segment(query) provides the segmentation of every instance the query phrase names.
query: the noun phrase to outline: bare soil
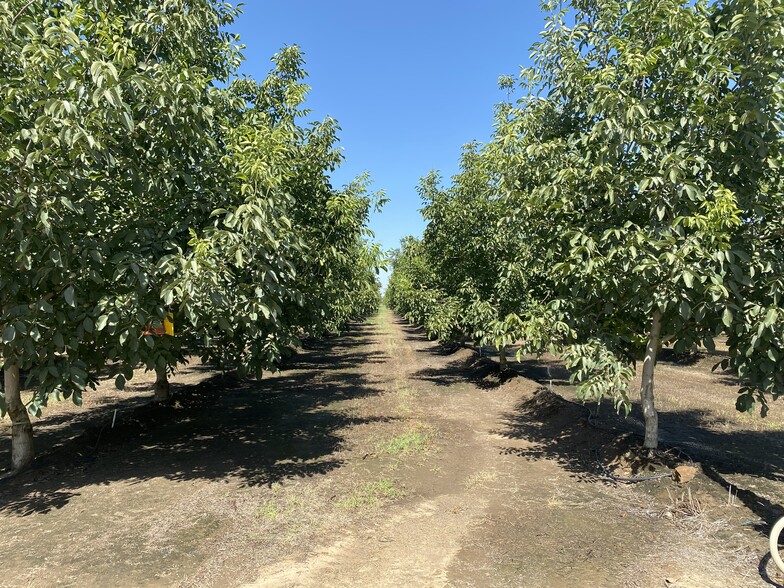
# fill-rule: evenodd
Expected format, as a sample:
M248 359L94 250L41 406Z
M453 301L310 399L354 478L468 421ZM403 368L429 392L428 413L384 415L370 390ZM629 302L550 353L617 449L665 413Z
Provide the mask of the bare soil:
M732 399L734 382L704 377L701 363L662 365L656 385L674 394L661 419L666 451L652 457L638 450L636 409L625 420L603 406L600 412L572 402L573 393L556 362L527 360L514 367L525 375L499 375L495 364L465 349L449 352L386 310L341 337L309 345L280 372L258 381L233 381L196 364L175 378L174 398L164 405L150 405L152 380L140 379L130 391L115 391L109 381L86 398L83 410L65 404L52 407L36 425L40 458L33 470L0 483L0 544L4 545L0 586L303 586L748 587L781 585L767 557L765 531L782 501L781 429L748 419L735 421L713 398ZM616 483L607 477L662 473L684 462L698 468L696 479L682 486L667 478L632 484ZM8 429L0 427L0 460L8 453Z

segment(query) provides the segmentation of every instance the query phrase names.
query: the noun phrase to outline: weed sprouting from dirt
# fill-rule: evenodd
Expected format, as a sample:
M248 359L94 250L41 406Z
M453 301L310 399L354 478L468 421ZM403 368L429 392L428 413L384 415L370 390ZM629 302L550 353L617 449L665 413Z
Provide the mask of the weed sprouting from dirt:
M418 422L412 429L401 434L379 442L376 445L376 453L380 454L399 455L408 455L416 453L423 453L427 451L431 448L435 433L433 429Z
M356 509L369 508L377 506L384 502L393 500L404 496L404 492L396 486L395 482L387 479L383 479L377 481L364 483L358 487L348 496L337 503L339 507L346 509Z
M266 519L268 521L273 521L277 520L281 513L280 506L276 499L269 499L264 504L264 505L258 508L256 513L258 517Z
M680 497L674 496L667 488L667 492L670 499L670 503L663 512L670 513L673 517L677 516L682 517L691 517L702 516L705 512L705 507L697 497L692 495L690 487L687 491L682 493Z
M660 513L660 517L672 520L679 526L686 529L692 534L700 536L708 536L713 535L720 531L731 529L731 525L724 519L712 519L706 515L706 507L697 496L692 494L690 487L679 496L673 494L667 489L670 502Z
M249 516L253 516L258 522L258 527L266 529L274 528L287 537L296 537L305 531L314 532L324 524L325 520L320 511L314 506L323 499L315 487L311 487L301 484L286 486L279 484L273 484L268 491L272 494L258 500L255 505L244 511Z

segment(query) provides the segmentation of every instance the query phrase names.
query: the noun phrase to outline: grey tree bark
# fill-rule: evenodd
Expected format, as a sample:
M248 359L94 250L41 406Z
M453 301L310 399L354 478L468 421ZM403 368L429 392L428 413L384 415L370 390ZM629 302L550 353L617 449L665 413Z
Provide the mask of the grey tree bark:
M154 400L157 402L162 402L168 400L170 396L170 388L166 366L163 367L163 368L156 366L156 379L154 387Z
M21 398L19 365L14 361L7 361L4 366L4 380L5 400L12 423L12 431L11 435L12 447L11 453L12 469L20 472L30 466L34 458L33 429L28 411Z
M645 426L645 432L644 447L650 449L656 449L658 445L658 415L654 403L654 374L657 355L661 334L662 314L656 309L652 315L649 335L643 365L641 389L640 394Z

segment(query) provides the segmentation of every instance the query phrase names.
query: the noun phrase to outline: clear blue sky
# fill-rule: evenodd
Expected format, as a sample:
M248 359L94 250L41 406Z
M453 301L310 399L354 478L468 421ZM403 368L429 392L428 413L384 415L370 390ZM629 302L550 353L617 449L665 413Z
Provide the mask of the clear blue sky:
M269 59L281 46L298 44L304 52L312 90L307 102L314 118L334 117L341 125L340 142L347 160L333 178L333 185L341 186L365 170L371 174L374 189L383 189L391 200L380 215L374 216L370 226L385 249L396 247L403 235L420 235L424 226L418 211L421 205L416 189L419 179L434 168L446 178L456 173L461 146L473 140L487 141L492 131L493 106L507 97L497 86L498 75L518 75L521 66L528 65L529 47L536 41L545 21L536 0L487 0L483 2L459 0L382 1L364 0L279 0L275 2L248 0L234 28L246 46L243 72L261 79L271 67Z

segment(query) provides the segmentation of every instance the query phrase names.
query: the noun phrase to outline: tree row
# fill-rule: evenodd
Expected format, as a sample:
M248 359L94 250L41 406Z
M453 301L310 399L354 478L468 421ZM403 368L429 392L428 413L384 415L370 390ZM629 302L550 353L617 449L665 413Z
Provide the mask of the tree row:
M12 468L25 468L33 458L31 414L36 415L53 399L71 399L79 405L84 391L95 386L109 364L120 389L140 368L157 372L156 398L168 396L168 377L187 355L198 355L218 368L255 376L274 368L302 339L340 330L346 323L376 309L380 299L377 272L382 257L367 228L370 214L384 199L370 192L365 176L338 190L329 181L341 161L335 120L307 123L304 61L298 47L286 47L273 58L273 68L263 81L237 75L243 56L236 36L228 32L239 10L214 0L65 0L36 2L0 0L0 360L5 376L0 411L12 417ZM20 389L32 388L32 396L23 398Z
M638 362L642 363L641 405L645 419L645 447L658 446L658 420L654 402L654 366L663 344L683 353L700 345L713 351L719 338L729 350L718 368L733 370L741 382L736 408L747 412L784 392L784 185L782 181L784 120L784 4L779 0L737 0L684 2L676 0L573 0L567 3L545 2L546 26L531 53L533 65L522 72L519 82L505 76L500 81L510 98L496 108L494 137L486 144L465 147L459 172L445 188L435 173L419 184L427 226L421 239L407 238L395 256L386 300L394 309L426 327L429 334L445 341L470 340L499 349L503 365L507 346L519 345L518 355L552 353L564 359L582 400L613 399L619 409L631 407L629 388Z

